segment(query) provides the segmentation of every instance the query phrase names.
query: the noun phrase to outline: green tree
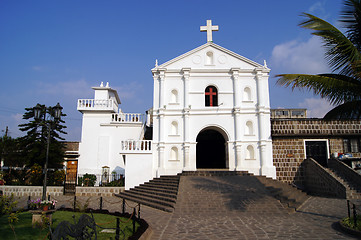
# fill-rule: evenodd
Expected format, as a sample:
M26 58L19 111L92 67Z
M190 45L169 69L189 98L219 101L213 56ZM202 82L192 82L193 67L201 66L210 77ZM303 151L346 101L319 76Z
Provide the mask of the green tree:
M48 115L54 117L54 107L45 107L45 105L40 105L41 109L40 120L36 120L34 117L34 108L25 108L26 111L23 116L23 119L28 120L28 123L19 125L20 131L26 132L26 136L19 138L22 155L25 160L27 166L32 166L36 163L44 167L46 156L47 140L49 128L50 125L49 163L48 167L57 168L63 166L64 156L64 151L65 147L63 142L60 141L65 139L59 135L67 133L63 130L67 127L62 124L66 123L61 119L58 121L53 121L47 118ZM60 116L67 116L63 112Z
M4 135L4 136L0 138L0 158L1 160L4 164L4 166L13 167L22 167L24 164L20 155L19 144L19 139L10 137L11 136Z
M301 27L312 30L312 34L321 37L325 50L325 57L333 73L313 75L301 74L285 74L275 75L279 77L277 84L292 88L305 89L311 91L325 99L335 106L335 107L324 116L325 119L361 119L361 55L360 51L361 45L361 0L344 0L344 9L341 13L341 21L345 30L345 34L329 23L317 17L307 13L302 14L307 19L299 24Z

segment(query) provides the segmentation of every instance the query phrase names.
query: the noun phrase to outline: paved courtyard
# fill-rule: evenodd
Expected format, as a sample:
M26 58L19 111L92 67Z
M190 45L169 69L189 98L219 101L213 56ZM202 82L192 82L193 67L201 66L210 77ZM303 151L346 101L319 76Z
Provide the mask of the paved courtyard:
M268 239L356 239L355 237L345 234L338 229L336 222L347 215L346 200L320 197L310 197L297 212L291 213L281 205L279 201L270 196L262 185L256 178L248 176L204 177L187 176L181 178L177 204L173 213L167 213L141 205L141 215L150 225L153 230L152 239ZM114 197L105 197L103 201L103 208L112 211L121 211L121 199ZM57 206L72 207L73 197L65 196L59 196ZM99 208L99 197L76 197L83 202L89 199L90 208ZM128 202L129 207L136 203Z

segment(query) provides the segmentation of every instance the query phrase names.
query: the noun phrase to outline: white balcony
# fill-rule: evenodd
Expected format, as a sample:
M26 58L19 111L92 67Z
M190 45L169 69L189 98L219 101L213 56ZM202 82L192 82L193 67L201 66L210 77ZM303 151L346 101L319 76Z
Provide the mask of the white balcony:
M124 141L121 141L121 152L124 153L151 153L152 151L152 141L150 140L128 140Z
M122 113L116 114L115 112L112 116L111 123L125 123L142 124L144 121L144 114L134 113Z
M90 110L103 111L107 111L118 112L118 106L116 102L114 100L110 99L103 99L105 100L99 99L79 99L78 102L77 110L79 111Z

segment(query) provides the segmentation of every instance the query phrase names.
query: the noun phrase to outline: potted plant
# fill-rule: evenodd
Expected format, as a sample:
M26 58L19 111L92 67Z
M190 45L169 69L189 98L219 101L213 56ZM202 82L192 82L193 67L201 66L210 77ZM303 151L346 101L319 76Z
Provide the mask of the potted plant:
M48 211L50 209L54 209L55 207L55 205L57 201L55 200L44 200L40 202L39 207L44 211Z

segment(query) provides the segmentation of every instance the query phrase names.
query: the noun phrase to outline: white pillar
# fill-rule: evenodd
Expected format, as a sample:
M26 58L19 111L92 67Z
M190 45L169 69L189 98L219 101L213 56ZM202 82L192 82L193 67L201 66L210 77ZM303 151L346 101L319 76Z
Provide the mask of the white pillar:
M165 90L164 83L165 73L165 69L159 69L159 109L160 109L164 108L164 100Z
M233 86L234 105L233 112L234 116L235 136L234 146L235 152L235 169L240 168L242 164L241 163L241 125L240 104L240 96L241 90L240 92L239 73L240 68L232 68L231 71L232 72Z
M186 108L189 108L189 82L190 70L192 69L188 68L183 68L182 71L183 75L184 87L184 106L182 107Z
M233 80L233 84L234 100L234 107L239 107L240 105L240 94L241 94L239 78L239 73L240 69L238 68L231 68L232 76Z
M183 114L183 154L184 158L183 169L185 169L189 168L189 117L190 108L189 103L189 84L190 68L183 68L182 71L183 75L184 87L184 96L183 94L184 100L184 104L183 109L184 107Z

